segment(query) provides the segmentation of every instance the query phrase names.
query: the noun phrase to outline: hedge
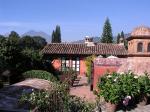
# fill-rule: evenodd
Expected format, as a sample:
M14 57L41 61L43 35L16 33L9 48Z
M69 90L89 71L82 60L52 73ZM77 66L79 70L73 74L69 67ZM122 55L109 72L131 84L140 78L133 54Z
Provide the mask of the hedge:
M27 71L23 73L24 78L37 78L47 80L53 82L57 81L57 78L54 76L52 76L54 75L46 71L40 70L29 70L31 71Z

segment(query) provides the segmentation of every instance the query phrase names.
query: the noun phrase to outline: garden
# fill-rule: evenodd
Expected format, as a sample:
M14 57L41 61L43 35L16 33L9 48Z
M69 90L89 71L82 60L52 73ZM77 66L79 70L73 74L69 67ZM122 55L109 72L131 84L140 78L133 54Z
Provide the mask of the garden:
M53 76L54 75L45 71L39 70L32 70L24 73L23 72L23 77L24 75L25 79L32 78L38 78L46 80L47 80L54 85L53 86L52 89L48 90L35 90L33 89L31 93L24 93L21 97L18 103L22 105L29 104L29 109L34 112L92 112L95 107L96 106L92 103L87 102L83 99L79 98L80 97L70 95L69 93L69 89L72 85L72 83L75 79L76 78L76 74L74 71L70 70L65 72L57 78Z
M12 31L8 37L2 36L0 36L0 88L2 88L6 86L5 81L7 84L7 86L14 84L27 79L30 78L37 78L47 80L51 83L53 83L53 89L48 91L42 90L34 90L29 94L23 94L20 99L19 104L21 103L25 104L27 103L29 104L28 108L30 109L28 110L34 110L44 112L67 112L91 112L91 109L93 109L93 105L77 97L69 95L69 88L73 85L73 81L74 81L77 75L74 71L70 70L63 72L59 72L55 70L51 64L51 59L45 59L45 57L40 52L47 43L45 39L39 36L26 36L20 37L18 33L13 31Z

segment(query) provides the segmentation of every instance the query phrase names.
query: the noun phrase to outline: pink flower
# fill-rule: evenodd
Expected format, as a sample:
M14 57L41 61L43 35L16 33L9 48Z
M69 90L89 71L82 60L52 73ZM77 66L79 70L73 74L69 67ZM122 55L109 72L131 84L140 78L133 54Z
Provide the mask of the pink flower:
M124 100L123 101L123 105L127 106L128 105L128 101Z
M130 99L131 101L131 96L126 96L123 101L123 105L127 106L129 101Z

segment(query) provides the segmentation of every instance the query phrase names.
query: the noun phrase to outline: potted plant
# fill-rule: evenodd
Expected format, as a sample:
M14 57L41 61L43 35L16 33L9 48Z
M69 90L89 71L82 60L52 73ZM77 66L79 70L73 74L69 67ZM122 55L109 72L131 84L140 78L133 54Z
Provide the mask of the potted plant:
M121 100L122 99L121 86L120 84L119 86L118 79L118 74L116 73L112 73L114 74L106 74L102 77L100 78L100 82L98 84L99 91L99 95L103 97L105 99L106 103L106 109L108 109L107 112L115 112L117 105Z
M136 78L135 77L133 73L127 72L129 73L121 74L117 73L107 74L100 78L100 80L98 84L99 91L99 95L100 95L105 98L106 104L106 108L110 109L106 111L110 112L115 112L116 106L121 102L126 106L128 105L129 101L133 99L134 97L139 95L140 91L140 88L138 84L138 79Z
M119 77L120 81L119 79L119 84L120 84L122 88L121 87L122 95L122 99L123 97L122 102L122 103L125 107L126 110L127 108L127 110L131 107L136 104L136 100L135 99L138 95L139 97L140 91L140 87L138 83L138 77L134 74L131 72L127 72L129 73L120 74Z
M138 106L143 106L147 104L147 97L150 93L150 80L148 76L148 74L146 74L143 76L138 77L138 81L140 88L139 102Z

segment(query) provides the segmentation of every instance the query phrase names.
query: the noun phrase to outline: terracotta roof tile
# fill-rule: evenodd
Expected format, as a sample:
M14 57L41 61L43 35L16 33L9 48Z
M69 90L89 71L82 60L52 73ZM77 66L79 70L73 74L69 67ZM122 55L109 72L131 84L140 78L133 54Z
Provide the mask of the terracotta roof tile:
M43 54L77 54L88 55L90 54L101 55L99 54L104 55L108 54L113 55L127 55L127 51L123 45L113 44L98 43L94 46L88 46L85 44L79 44L63 43L50 43L52 44L48 44L47 47L46 45L42 51Z

